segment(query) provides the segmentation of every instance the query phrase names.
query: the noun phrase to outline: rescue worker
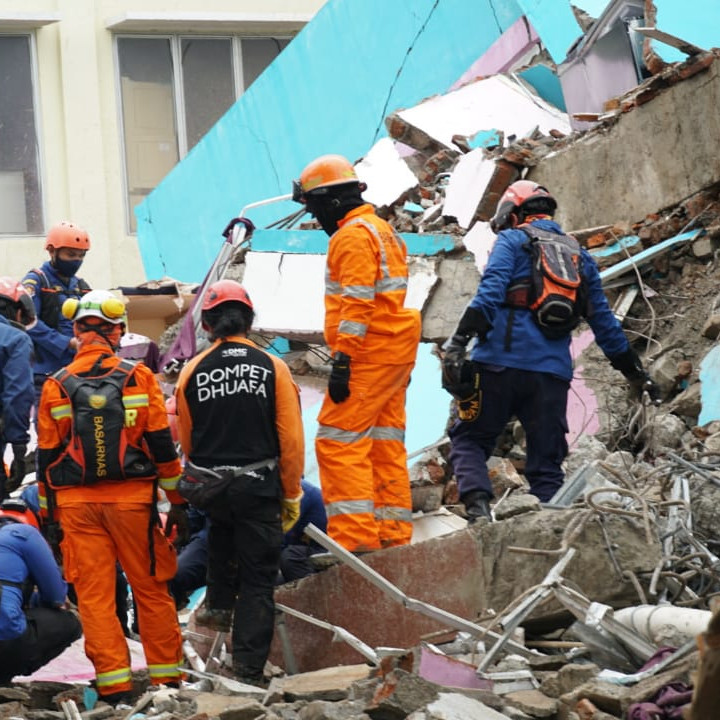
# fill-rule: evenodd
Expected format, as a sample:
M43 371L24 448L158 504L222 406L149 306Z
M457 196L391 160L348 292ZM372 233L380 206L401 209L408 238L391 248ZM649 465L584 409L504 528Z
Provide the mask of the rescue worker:
M0 506L0 685L8 684L15 675L29 675L63 652L72 642L81 636L81 626L75 614L65 609L67 587L49 547L39 531L39 520L21 499L6 499ZM38 591L37 602L34 607L29 607L30 596L36 586Z
M405 442L406 411L406 391L415 362L421 331L420 312L404 307L408 277L406 245L389 224L375 214L373 206L361 198L366 186L360 182L350 162L340 155L324 155L307 165L294 185L294 199L303 203L330 237L326 265L324 338L331 351L332 367L327 392L318 417L319 428L315 443L322 492L328 519L328 535L351 552L364 552L410 543L412 533L411 498Z
M526 287L531 274L530 254L527 250L529 238L522 228L527 226L562 235L562 229L553 219L557 204L547 189L531 181L521 180L512 184L500 199L491 226L498 235L475 296L465 310L454 334L445 344L443 362L443 387L456 397L464 408L449 430L451 445L450 458L459 486L460 498L471 521L491 517L489 501L494 496L486 465L498 437L512 416L516 416L525 430L527 450L525 474L533 494L544 502L551 499L563 482L564 476L561 465L568 451L566 410L568 390L573 374L569 332L557 338L548 338L542 331L529 307L515 301L511 289ZM584 299L582 311L599 345L612 364L635 386L652 388L649 378L613 313L604 294L597 265L588 251L579 248ZM471 351L469 363L465 359L467 345L474 335L478 339Z
M10 477L6 477L5 463L0 462L0 500L19 486L27 473L25 459L29 437L30 416L34 398L32 367L32 342L26 332L36 323L36 316L31 297L19 282L9 277L0 277L0 408L2 412L2 424L0 428L0 457L4 457L6 445L11 444L13 457L10 469Z
M315 572L315 568L310 561L311 556L324 552L324 548L304 534L308 524L312 524L324 533L327 529L327 518L321 492L316 486L303 479L301 485L303 493L300 508L300 515L295 525L284 535L280 566L280 574L277 580L278 584L299 579Z
M202 302L201 321L213 344L187 363L180 373L176 388L179 434L186 463L181 489L199 477L213 483L215 495L194 504L207 512L210 522L208 541L207 608L196 614L197 623L227 631L232 623L233 671L242 682L265 685L264 670L274 630L274 587L279 567L283 535L297 520L300 510L304 444L299 392L284 361L262 350L247 337L254 318L253 305L244 288L233 280L222 280L210 285Z
M79 299L91 289L83 279L77 277L77 273L90 246L88 232L71 222L63 221L51 227L45 239L45 249L51 258L38 268L30 270L21 281L32 297L38 321L29 332L35 348L34 376L36 403L39 399L43 383L48 376L71 362L77 349L77 339L74 335L72 322L62 316L61 307L67 298Z
M172 504L168 524L183 523L185 509L176 488L181 468L169 430L163 396L157 380L146 366L117 358L116 353L126 325L125 305L108 291L95 290L78 299L66 299L61 312L72 322L79 349L75 360L48 379L43 388L38 417L38 473L48 492L46 505L51 524L56 512L63 536L61 546L67 580L74 585L85 636L85 650L96 671L96 686L102 699L112 704L129 701L132 684L129 650L115 611L116 564L119 560L136 599L142 642L151 683L177 686L181 678L181 639L175 606L166 585L176 572L176 552L160 529L156 507L158 481Z

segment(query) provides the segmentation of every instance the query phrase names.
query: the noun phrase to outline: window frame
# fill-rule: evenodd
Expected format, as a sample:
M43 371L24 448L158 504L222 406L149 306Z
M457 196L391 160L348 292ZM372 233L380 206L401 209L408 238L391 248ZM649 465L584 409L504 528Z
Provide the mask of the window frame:
M127 160L126 135L123 113L123 102L120 69L120 39L148 39L169 40L172 62L172 74L174 107L178 146L178 162L182 162L188 153L187 127L182 64L182 42L187 39L210 40L231 40L232 76L235 95L234 103L245 93L242 47L243 40L267 39L271 40L290 41L294 35L250 35L226 33L156 32L116 32L113 36L117 116L120 133L120 148L123 177L122 181L126 234L136 236L138 230L132 230L132 214L134 210L130 205Z
M40 79L37 46L36 28L26 28L14 30L0 24L0 37L24 37L29 39L29 46L31 90L33 106L33 117L34 121L36 165L39 198L40 220L40 232L29 230L25 232L4 232L0 226L0 237L36 237L44 235L46 225L47 209L45 187L45 172L46 166L44 154L44 132L42 120L42 112L39 85Z

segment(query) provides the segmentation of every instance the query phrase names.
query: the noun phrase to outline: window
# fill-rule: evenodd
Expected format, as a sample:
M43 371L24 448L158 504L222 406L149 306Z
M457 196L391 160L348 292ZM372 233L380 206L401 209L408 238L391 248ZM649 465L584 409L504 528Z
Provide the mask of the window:
M33 88L33 70L31 36L27 35L0 35L0 129L0 234L41 234L43 230L42 200L39 174L38 147L35 100Z
M194 146L288 43L287 39L259 38L174 36L119 36L117 42L125 157L126 181L129 231L134 233L137 227L133 209Z

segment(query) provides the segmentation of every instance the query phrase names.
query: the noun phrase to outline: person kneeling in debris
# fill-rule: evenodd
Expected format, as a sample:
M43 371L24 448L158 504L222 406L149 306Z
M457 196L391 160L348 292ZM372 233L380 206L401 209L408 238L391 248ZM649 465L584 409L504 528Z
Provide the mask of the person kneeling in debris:
M63 608L66 602L67 588L50 548L41 534L39 520L33 511L20 499L7 499L0 506L0 685L8 684L15 675L29 675L63 652L72 642L81 636L81 626L75 614ZM32 592L36 586L38 590L36 606L29 608Z
M557 204L546 188L525 179L513 183L501 197L490 226L498 235L475 296L463 313L454 335L445 343L442 365L443 387L455 397L457 417L449 431L451 446L450 458L469 519L490 518L489 500L494 496L486 465L498 437L511 417L516 415L525 430L527 446L525 473L532 493L544 502L549 501L563 483L562 463L568 452L566 406L573 371L570 351L571 331L583 317L588 322L597 342L615 369L619 370L638 392L646 390L654 397L658 392L628 341L603 292L598 267L590 254L552 220ZM551 286L547 279L565 272L564 289L554 288L555 294L541 293ZM472 337L477 337L468 362L465 349ZM546 268L540 281L530 265L537 259L534 267Z
M201 321L213 344L190 361L182 370L176 388L178 420L182 450L187 460L179 490L190 503L206 511L210 519L208 543L207 607L196 614L198 624L220 630L228 630L232 619L233 672L245 683L264 684L263 673L274 631L274 587L279 568L283 535L298 519L302 494L301 483L304 459L304 443L299 393L285 362L259 348L247 337L254 318L253 305L244 288L233 280L221 280L209 286L202 300Z
M176 552L161 530L156 507L158 483L173 504L165 531L169 534L174 524L184 525L185 517L182 498L175 492L181 469L168 424L163 395L157 380L147 367L115 356L126 325L125 305L108 291L91 291L79 299L67 299L62 308L63 316L72 320L79 348L75 360L49 378L43 386L38 419L38 475L44 484L50 527L57 512L62 534L61 546L67 579L75 586L85 638L85 651L96 670L96 685L101 698L112 705L131 700L132 681L129 650L115 611L116 563L121 562L137 604L142 643L151 683L178 686L181 676L182 642L175 605L166 585L176 572Z

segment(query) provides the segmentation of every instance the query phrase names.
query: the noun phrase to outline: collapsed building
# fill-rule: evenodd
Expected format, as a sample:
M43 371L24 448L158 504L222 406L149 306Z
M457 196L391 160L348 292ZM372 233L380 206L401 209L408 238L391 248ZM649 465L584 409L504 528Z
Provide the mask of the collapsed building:
M412 390L423 398L431 448L418 441L413 471L414 544L355 559L318 535L339 562L305 579L277 588L278 622L272 657L278 675L267 692L236 685L218 674L224 637L206 635L187 618L187 658L195 685L177 692L143 694L127 717L316 718L557 718L561 720L667 717L694 699L692 718L715 718L717 683L708 673L717 639L711 616L720 583L717 501L720 490L720 406L716 398L720 216L720 170L716 156L720 53L665 34L687 57L669 64L652 55L650 43L626 47L633 68L641 57L644 79L619 88L609 81L604 100L559 112L513 72L547 62L531 31L536 63L521 53L512 72L478 78L478 66L455 88L408 109L394 109L385 117L388 133L356 165L380 211L408 241L413 256L411 294L421 311L429 368ZM521 176L550 186L559 200L558 221L594 253L614 309L663 393L660 405L627 400L623 383L598 354L587 329L580 327L573 342L577 370L569 416L572 440L565 486L544 507L524 491L522 432L511 425L493 458L494 522L465 526L443 435L449 398L428 388L439 388L439 370L432 348L449 335L474 291L494 238L487 223L504 188ZM322 244L309 224L296 229L257 232L234 254L226 275L243 280L258 306L258 335L282 348L307 396L322 386ZM559 76L571 85L579 63L589 67L618 42L627 13L646 13L642 23L651 38L652 3L612 2L600 18L590 23ZM69 717L85 703L84 717L103 717L76 687L30 684L1 694L3 716ZM508 113L490 123L481 111L494 106ZM165 335L161 349L169 353L177 327ZM700 637L706 671L698 674ZM46 710L52 696L62 712ZM294 297L296 308L277 300ZM287 252L293 244L310 252Z

